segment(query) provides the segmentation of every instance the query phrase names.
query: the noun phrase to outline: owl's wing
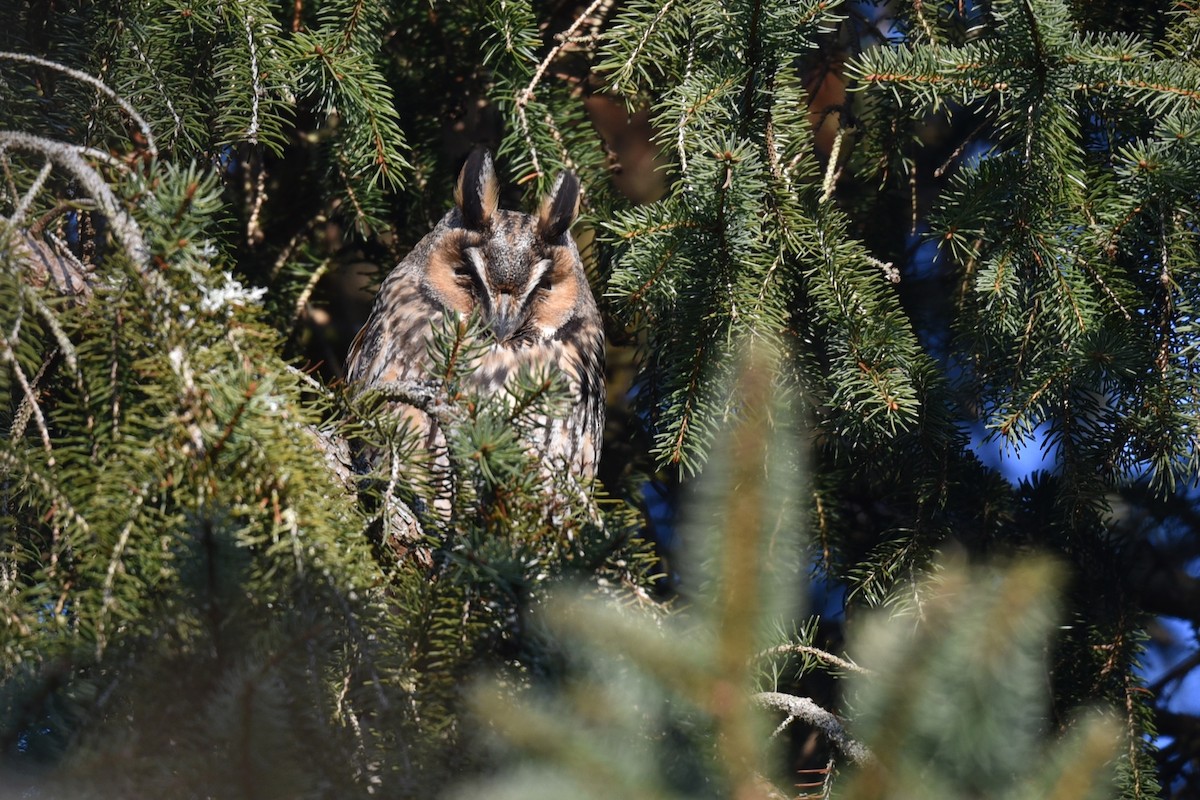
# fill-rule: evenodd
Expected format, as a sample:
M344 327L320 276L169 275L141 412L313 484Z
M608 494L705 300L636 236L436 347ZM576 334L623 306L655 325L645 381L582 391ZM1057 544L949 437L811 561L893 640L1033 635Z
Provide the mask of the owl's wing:
M433 327L443 314L442 306L420 289L422 276L427 272L431 258L449 232L452 213L448 213L383 280L367 321L353 339L347 354L347 380L352 383L359 382L365 388L376 387L384 383L422 376L428 361L427 346Z
M346 367L347 381L354 382L360 378L360 361L362 353L362 348L366 333L369 326L364 324L358 331L351 343L347 354Z
M350 383L359 382L365 388L376 387L382 384L422 376L428 364L428 343L433 330L444 311L423 294L415 276L401 266L385 280L376 298L369 318L351 343L347 359L347 378Z

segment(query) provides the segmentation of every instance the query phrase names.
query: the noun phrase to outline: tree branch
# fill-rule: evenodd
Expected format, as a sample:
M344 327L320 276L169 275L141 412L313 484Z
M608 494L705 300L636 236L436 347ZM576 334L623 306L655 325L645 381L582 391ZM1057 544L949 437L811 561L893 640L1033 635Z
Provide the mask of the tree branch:
M822 708L809 698L795 696L777 692L762 692L752 696L753 701L760 706L772 708L786 712L790 719L799 719L817 728L842 752L856 764L860 764L870 761L873 757L869 750L863 745L850 737L841 721L837 716Z

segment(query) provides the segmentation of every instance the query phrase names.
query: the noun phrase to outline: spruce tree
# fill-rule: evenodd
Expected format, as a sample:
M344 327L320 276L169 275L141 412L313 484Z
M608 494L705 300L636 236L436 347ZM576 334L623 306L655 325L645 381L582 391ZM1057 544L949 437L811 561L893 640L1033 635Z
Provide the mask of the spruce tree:
M0 6L0 610L2 780L95 796L435 796L465 778L559 791L600 773L647 796L766 795L800 781L852 796L1027 796L1095 784L1100 796L1154 797L1186 750L1154 762L1155 719L1185 724L1154 705L1137 672L1150 612L1192 618L1195 583L1169 560L1195 548L1197 219L1200 178L1200 17L1186 4L1033 0L876 4L770 0L413 3L402 0L16 2ZM610 419L600 483L548 514L536 472L513 436L513 407L472 396L445 376L456 509L448 522L423 518L425 561L395 547L389 521L430 493L427 457L384 410L392 398L343 386L342 359L364 309L351 285L364 264L387 270L444 214L461 159L477 144L495 150L508 207L531 204L565 168L582 178L585 208L575 233L610 329ZM649 117L660 192L636 203L617 189L629 158L610 119ZM1054 467L1015 483L975 455L971 427L1015 450L1044 440ZM845 619L810 619L793 589L807 572L848 592ZM646 497L661 490L679 513L682 544L653 546ZM438 332L436 350L448 361L473 335L468 321ZM549 407L561 398L527 375L515 407ZM352 445L390 454L372 475L349 469ZM601 773L591 749L628 755L628 767ZM517 780L497 767L497 751L522 760ZM773 569L792 573L792 594L774 594ZM959 562L1015 558L1011 571ZM857 661L835 653L843 624ZM606 710L578 702L591 691L613 700ZM986 731L955 739L978 716ZM979 699L1005 690L1009 707Z

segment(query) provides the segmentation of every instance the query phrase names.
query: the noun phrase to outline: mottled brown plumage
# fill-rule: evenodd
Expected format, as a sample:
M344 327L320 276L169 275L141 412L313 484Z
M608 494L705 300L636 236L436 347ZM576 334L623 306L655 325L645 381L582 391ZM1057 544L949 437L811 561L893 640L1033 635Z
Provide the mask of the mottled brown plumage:
M529 444L548 472L568 471L580 479L594 477L604 419L603 332L600 317L575 244L568 231L578 211L579 183L572 173L561 175L536 216L498 209L498 185L490 154L477 150L462 168L455 194L456 205L384 280L369 318L351 346L348 358L348 380L367 388L430 378L429 342L447 312L478 313L493 336L471 379L482 393L498 392L525 366L562 373L571 389L571 403L564 416L544 419ZM446 443L436 421L418 409L403 406L399 409L426 438L426 447L439 456Z

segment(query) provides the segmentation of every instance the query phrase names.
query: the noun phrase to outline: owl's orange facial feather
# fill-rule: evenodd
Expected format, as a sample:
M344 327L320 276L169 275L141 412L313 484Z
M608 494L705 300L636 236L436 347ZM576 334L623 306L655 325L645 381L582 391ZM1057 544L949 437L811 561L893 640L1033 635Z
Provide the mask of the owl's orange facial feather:
M579 299L580 287L577 277L573 253L566 247L552 247L550 254L550 265L546 271L532 301L532 320L547 336L563 326L575 313Z
M465 250L473 243L467 231L453 231L447 235L443 241L430 255L425 282L437 295L447 309L467 316L476 308L476 290L473 270L467 262Z

